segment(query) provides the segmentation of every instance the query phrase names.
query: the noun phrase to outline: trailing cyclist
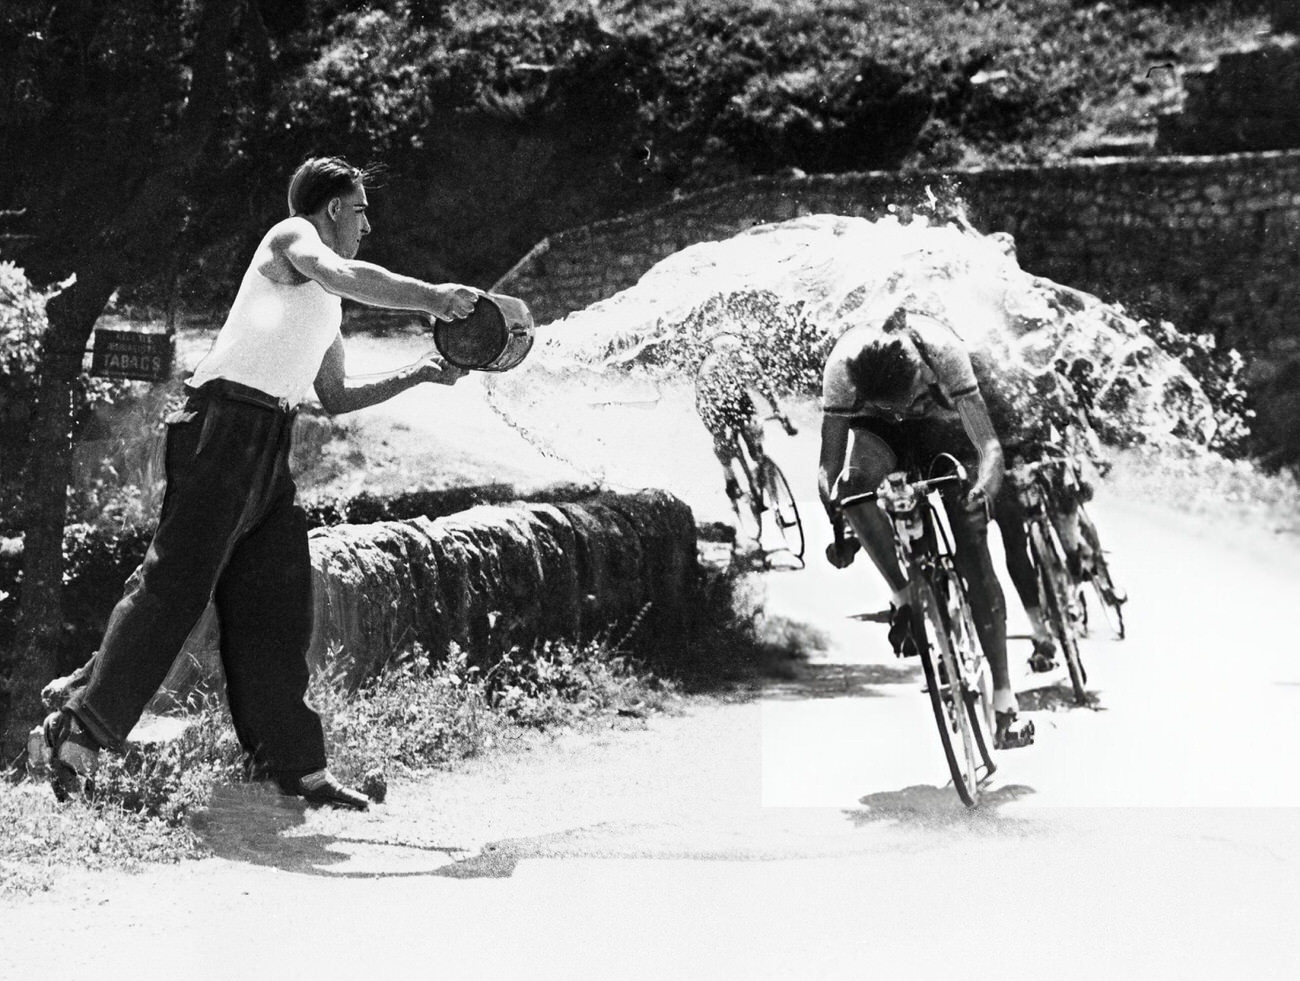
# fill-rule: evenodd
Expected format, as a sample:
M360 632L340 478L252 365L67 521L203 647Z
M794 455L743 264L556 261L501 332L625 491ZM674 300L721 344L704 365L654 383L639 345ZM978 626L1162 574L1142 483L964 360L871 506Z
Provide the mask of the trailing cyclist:
M835 536L826 556L837 568L848 566L861 543L893 592L889 637L896 653L906 657L917 653L907 601L907 583L896 559L891 522L879 508L870 504L846 509L855 537L846 537L836 500L875 490L889 473L914 466L923 472L940 453L952 455L978 477L962 501L945 494L944 504L953 532L956 564L967 586L976 629L993 677L996 748L1011 748L1032 743L1033 724L1017 722L1018 709L1007 666L1004 598L987 547L988 510L1003 480L1003 454L978 384L967 346L951 326L927 315L899 307L885 321L860 324L843 333L829 354L823 376L823 406L819 490Z
M1069 381L1054 369L1034 371L1011 358L1001 358L996 371L985 370L979 359L976 363L977 375L981 377L992 420L1001 440L1008 471L1052 457L1076 460L1081 457L1097 459L1097 440ZM1033 650L1029 660L1030 669L1039 673L1055 668L1057 647L1042 608L1037 574L1028 546L1025 511L1013 482L1005 480L994 500L994 513L1003 543L1007 570L1031 626ZM1054 489L1048 501L1048 516L1065 548L1070 574L1078 581L1088 565L1088 550L1079 533L1079 505L1091 499L1094 488L1085 478L1069 482L1062 470L1053 470L1050 476ZM1082 467L1075 466L1073 471L1082 475Z
M733 464L739 453L738 439L744 438L755 463L762 468L766 457L763 442L763 415L759 412L756 398L766 401L789 435L795 435L797 430L781 410L774 388L766 374L739 334L725 332L714 335L707 343L706 353L695 374L696 411L713 439L714 452L724 472L726 494L733 504L745 493L738 483Z

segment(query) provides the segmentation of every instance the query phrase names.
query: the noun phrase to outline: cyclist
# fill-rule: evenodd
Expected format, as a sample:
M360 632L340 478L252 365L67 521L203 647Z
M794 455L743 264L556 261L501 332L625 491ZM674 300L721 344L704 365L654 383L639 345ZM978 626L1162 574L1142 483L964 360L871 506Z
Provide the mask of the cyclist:
M1003 361L1000 372L980 371L977 361L977 375L983 377L991 417L1002 442L1007 468L1042 460L1047 455L1096 458L1097 439L1068 380L1053 368L1036 372L1011 361ZM1032 671L1041 672L1055 668L1056 645L1041 609L1037 575L1029 551L1024 510L1014 486L1007 480L994 499L994 513L1004 546L1007 571L1031 624L1033 649L1029 662ZM1060 471L1050 472L1056 489L1048 503L1048 516L1061 539L1072 576L1079 578L1086 563L1086 548L1079 535L1078 507L1093 496L1089 481L1067 482Z
M1007 668L1004 598L986 546L989 507L1004 477L1002 451L977 382L967 346L951 326L925 314L899 307L882 323L863 323L850 328L835 342L824 369L819 491L835 533L826 557L837 568L848 566L861 543L893 592L889 638L897 655L916 655L907 598L907 583L897 562L890 519L874 504L853 508L846 516L856 536L845 537L841 513L832 502L849 495L875 490L889 473L912 466L925 470L936 456L949 453L978 476L963 500L945 494L944 503L954 535L955 562L967 585L976 628L994 680L995 746L1004 749L1030 744L1033 738L1033 723L1017 721L1018 708Z
M738 333L725 332L714 335L706 342L705 355L697 369L695 377L696 411L713 439L713 450L724 472L726 494L734 504L744 493L738 482L732 462L739 456L738 438L744 439L760 472L766 458L763 443L763 418L758 409L756 397L767 402L789 436L798 431L781 409L775 391L766 373Z

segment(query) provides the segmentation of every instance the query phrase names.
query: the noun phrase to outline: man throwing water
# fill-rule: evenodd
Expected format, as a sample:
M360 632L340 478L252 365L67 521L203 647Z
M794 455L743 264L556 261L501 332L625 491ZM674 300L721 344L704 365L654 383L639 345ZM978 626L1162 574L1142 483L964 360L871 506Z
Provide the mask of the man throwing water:
M897 561L889 518L870 502L850 509L846 515L856 537L845 537L841 513L833 502L853 494L875 491L889 473L915 465L923 471L940 454L952 455L978 477L964 500L943 496L954 537L956 565L967 585L976 628L993 677L997 748L1011 748L1032 743L1033 724L1017 722L1018 707L1007 669L1005 602L987 547L988 509L1003 480L1002 450L985 406L966 345L951 327L930 316L898 308L882 323L864 323L849 329L835 342L824 369L819 491L835 533L826 557L838 568L848 566L861 543L893 591L889 637L896 653L906 657L918 653L911 635L906 582Z
M367 809L369 798L343 785L326 769L326 750L320 718L304 699L310 677L306 657L312 626L311 565L306 521L288 465L296 406L312 387L326 412L343 413L379 403L421 383L452 384L464 374L430 355L407 367L364 379L346 374L341 326L341 298L452 321L472 311L480 291L457 284L430 284L354 258L370 229L365 172L335 157L308 159L294 173L288 189L289 216L272 225L255 250L223 327L186 386L186 404L167 419L166 492L155 535L137 575L111 614L99 652L66 686L72 695L43 725L55 793L62 799L91 790L101 749L120 750L211 599L220 615L220 650L232 719L250 778L273 780L284 793L335 807Z

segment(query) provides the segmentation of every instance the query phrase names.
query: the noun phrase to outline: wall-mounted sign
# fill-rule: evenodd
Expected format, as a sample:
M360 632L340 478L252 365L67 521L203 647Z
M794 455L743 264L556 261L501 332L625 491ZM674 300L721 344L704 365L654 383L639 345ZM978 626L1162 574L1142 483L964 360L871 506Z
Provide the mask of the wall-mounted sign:
M165 333L95 329L93 337L92 360L90 371L93 376L152 381L162 381L170 378L173 349L173 337Z

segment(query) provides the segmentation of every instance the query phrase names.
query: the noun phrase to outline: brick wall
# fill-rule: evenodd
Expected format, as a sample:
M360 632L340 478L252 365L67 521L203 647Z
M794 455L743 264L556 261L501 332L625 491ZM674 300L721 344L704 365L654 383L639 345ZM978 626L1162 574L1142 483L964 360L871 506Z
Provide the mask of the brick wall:
M982 232L1007 231L1015 236L1021 266L1028 271L1167 318L1186 331L1207 332L1256 356L1262 366L1300 354L1300 150L1204 157L1156 157L1085 160L1055 166L971 170L912 174L878 173L753 178L693 194L649 210L557 234L541 242L496 284L495 289L527 298L541 324L632 286L654 263L693 243L726 238L754 225L818 212L876 218L892 206L904 212L924 199L925 187L953 186L967 202L972 223Z

